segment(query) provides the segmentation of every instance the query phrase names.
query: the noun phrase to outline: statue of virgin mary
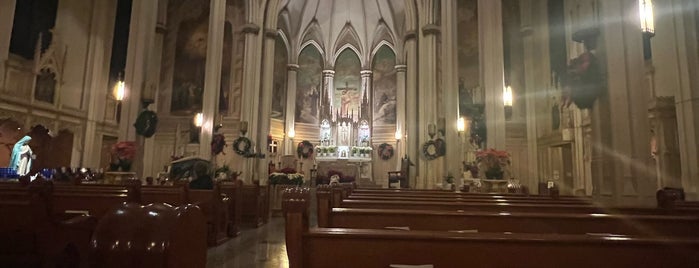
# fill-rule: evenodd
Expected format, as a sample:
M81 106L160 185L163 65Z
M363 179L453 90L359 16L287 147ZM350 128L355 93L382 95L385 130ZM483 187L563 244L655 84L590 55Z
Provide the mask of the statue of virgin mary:
M10 168L16 169L17 173L21 176L28 174L31 168L31 164L33 156L32 150L28 144L31 139L31 136L25 136L21 139L14 145L10 161Z

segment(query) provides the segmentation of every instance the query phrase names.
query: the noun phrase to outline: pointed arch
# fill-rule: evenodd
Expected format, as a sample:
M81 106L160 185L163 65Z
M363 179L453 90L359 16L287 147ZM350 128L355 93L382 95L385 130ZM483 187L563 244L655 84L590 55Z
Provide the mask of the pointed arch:
M296 95L291 97L296 100L295 107L295 113L294 117L296 123L301 123L317 125L319 123L318 119L320 90L322 87L322 74L324 61L318 44L310 43L303 48L299 54L298 61L299 68L297 72L296 87Z
M333 46L334 48L331 62L335 62L339 54L344 51L348 47L352 49L359 57L361 64L363 67L365 62L363 57L359 56L359 55L363 55L363 48L360 41L361 40L358 34L351 23L347 22L343 28L340 32Z
M395 66L396 64L396 53L387 42L377 47L372 54L372 64L371 69L373 74L372 89L372 117L374 126L383 125L392 125L396 124L397 114L397 78Z
M383 40L382 40L375 46L370 55L372 65L372 67L375 60L375 57L378 51L385 46L385 47L389 49L393 52L395 58L399 54L397 53L395 48L392 43L387 42L389 41Z
M317 20L314 18L306 27L303 32L300 36L299 43L302 44L299 48L299 55L308 44L312 44L316 46L316 47L324 58L326 54L325 51L322 40L323 40L322 30Z
M372 50L370 52L372 53L367 53L367 62L370 63L373 58L376 51L380 48L382 44L386 44L396 53L395 45L396 43L394 34L383 19L381 19L378 24L375 30L371 45Z

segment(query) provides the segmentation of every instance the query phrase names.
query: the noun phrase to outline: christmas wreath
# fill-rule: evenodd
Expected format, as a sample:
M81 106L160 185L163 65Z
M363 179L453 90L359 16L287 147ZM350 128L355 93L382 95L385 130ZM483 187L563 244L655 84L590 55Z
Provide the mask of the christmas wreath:
M148 138L153 136L157 128L158 118L155 112L149 110L145 110L140 113L135 122L134 126L136 129L136 133L145 137Z
M310 157L313 153L314 149L312 144L307 140L304 140L298 144L297 148L297 152L298 156L304 159L310 158Z
M591 51L587 51L571 61L568 67L568 72L567 83L570 89L565 94L565 98L569 98L579 109L587 109L592 108L595 100L603 93L602 76L598 61L594 54Z
M387 143L383 143L379 145L379 155L382 160L387 160L391 159L394 155L394 150L393 146Z
M427 160L433 160L440 156L440 150L435 142L436 141L430 140L423 144L422 148L422 152L423 154Z
M226 145L225 138L223 134L218 133L213 135L211 145L212 154L215 155L219 155L217 154L223 153L223 150Z
M239 137L234 141L233 146L233 150L238 154L242 156L246 157L250 154L251 144L251 140L246 137ZM241 149L241 142L243 147Z

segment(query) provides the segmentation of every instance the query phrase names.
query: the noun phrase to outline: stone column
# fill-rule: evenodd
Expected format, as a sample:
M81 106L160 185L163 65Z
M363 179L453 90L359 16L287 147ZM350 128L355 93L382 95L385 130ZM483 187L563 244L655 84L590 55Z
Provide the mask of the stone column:
M100 152L99 139L102 137L97 135L96 131L98 122L102 122L104 118L106 95L112 92L106 88L108 81L111 52L117 2L116 0L97 1L94 4L89 40L87 63L85 77L85 82L90 90L86 90L86 98L88 99L87 120L85 125L84 146L82 153L82 167L98 168L100 164Z
M261 101L259 108L259 124L258 126L259 132L257 136L258 146L258 150L265 154L265 158L258 161L257 168L258 174L260 174L259 179L265 186L269 177L268 168L269 160L274 161L269 155L267 151L267 138L270 133L272 97L273 91L274 71L275 43L277 35L276 29L268 29L270 28L264 30L264 49L262 62L263 64Z
M167 20L167 14L168 0L158 0L158 16L156 24L156 34L153 46L153 51L149 56L149 61L154 64L150 64L147 72L146 87L143 93L142 99L151 99L155 101L154 103L149 105L149 110L154 111L158 111L160 105L166 105L157 101L158 92L160 88L160 84L161 70L163 66L162 62L163 52L163 46L165 39ZM157 134L151 138L145 139L144 146L144 161L143 176L151 176L156 177L158 172L161 170L162 166L155 166L153 162L157 162L156 157L156 140Z
M158 6L158 1L135 1L132 7L127 55L124 80L126 87L126 91L124 99L122 102L121 119L119 126L119 139L123 141L136 141L138 147L138 151L133 162L132 170L138 174L143 176L144 142L143 137L136 135L133 125L142 108L141 102L143 90L146 85L147 73L150 64L161 64L157 63L149 62L149 56L153 52Z
M457 129L457 122L459 118L458 64L457 41L457 1L441 1L442 36L441 60L442 69L443 103L442 112L445 118L445 137L447 146L445 163L447 172L455 177L454 185L461 186L462 168L463 154L462 142Z
M652 101L649 108L649 116L651 123L654 136L651 143L651 149L655 154L656 162L657 188L668 187L682 187L680 157L679 153L680 149L677 142L677 119L675 111L675 101L674 97L659 97Z
M373 95L372 80L373 74L371 70L360 70L361 84L361 98L363 99L365 93L366 95L370 106L367 112L371 113L373 109L370 108L373 107L373 102L372 93ZM356 117L360 111L354 111ZM373 114L369 114L367 118L372 118ZM370 127L372 125L371 120L369 122ZM349 114L353 111L348 111ZM372 136L373 139L373 133Z
M406 142L404 138L407 133L406 126L406 75L407 65L395 65L397 83L396 81L396 89L397 93L396 98L397 102L396 107L396 131L401 134L400 141L397 141L395 152L397 168L396 170L400 170L401 160L404 156Z
M421 145L430 140L428 125L432 124L437 125L437 82L438 56L437 40L441 30L438 25L439 11L439 2L435 0L427 0L422 3L424 9L420 10L419 16L421 28L418 48L419 62L419 80L420 85L418 89L417 120L418 133L417 137L418 143L417 149L420 150ZM418 166L419 179L417 188L427 189L431 189L435 187L435 183L442 181L441 175L443 167L435 162L439 160L428 161L423 157L418 157L414 160Z
M652 40L653 58L653 64L655 68L655 84L656 92L661 96L675 96L679 146L681 163L681 179L684 190L691 198L696 199L699 191L699 149L699 96L699 79L696 75L699 71L699 64L696 21L697 19L695 11L699 6L698 2L691 0L654 1L656 13L655 21L656 35ZM663 16L659 16L657 10L662 10Z
M521 31L523 46L524 78L525 87L523 91L525 92L524 101L525 99L527 138L527 155L529 168L527 174L521 174L526 176L526 181L521 182L528 186L531 191L537 191L538 187L537 185L539 176L538 167L538 145L536 101L538 87L536 73L542 69L536 65L543 59L535 57L535 50L537 49L535 37L535 28L539 32L546 28L542 25L538 23L534 24L534 18L536 18L533 13L536 9L533 5L532 0L520 0L520 7Z
M642 87L643 76L645 72L640 24L638 17L638 1L632 0L622 0L618 1L601 1L601 18L622 18L618 20L607 21L601 23L603 39L603 54L607 55L606 64L610 113L609 118L614 129L611 133L614 167L614 188L613 195L617 201L622 201L621 196L638 195L652 196L654 192L654 187L648 177L647 167L650 162L650 129L648 121L647 108L642 104L647 104L649 100L649 92L638 93L638 89Z
M479 34L479 55L481 64L482 86L485 92L485 113L487 133L487 147L503 150L506 148L505 137L505 119L503 98L504 80L503 26L502 25L502 4L501 0L478 0L478 12Z
M294 145L292 140L288 136L289 130L294 129L295 119L295 113L296 105L295 101L297 82L297 72L300 66L296 64L288 64L287 67L288 71L287 78L287 92L285 118L285 131L284 154L287 155L294 155Z
M205 76L202 108L203 122L201 129L199 144L199 157L209 160L212 160L211 147L214 121L218 110L219 95L220 91L221 69L222 63L226 4L226 0L211 0L210 7L207 47L206 69Z
M0 91L4 90L5 70L6 62L9 56L9 52L11 36L13 26L15 9L16 4L16 0L5 0L0 2Z
M258 118L257 114L260 103L260 71L262 52L261 37L259 36L260 28L257 24L249 23L242 26L242 31L245 35L245 49L243 77L242 87L243 91L242 96L241 121L248 122L248 129L247 136L254 140L257 136L258 132ZM253 165L254 159L250 158L246 158L244 167L243 174L248 174L242 177L249 183L253 180L259 179L257 173L253 172L254 168ZM257 146L258 141L253 141Z
M417 120L417 108L418 102L417 87L418 69L416 31L406 32L404 48L406 53L406 63L407 67L406 74L406 104L403 113L405 114L404 135L403 143L406 150L406 154L412 162L417 164L418 159L419 123ZM417 176L418 172L417 166L413 166L409 168L409 184L411 188L418 188Z

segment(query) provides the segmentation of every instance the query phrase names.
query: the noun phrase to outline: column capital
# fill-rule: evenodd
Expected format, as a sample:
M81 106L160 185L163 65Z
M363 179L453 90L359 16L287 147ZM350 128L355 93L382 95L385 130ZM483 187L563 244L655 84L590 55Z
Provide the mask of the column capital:
M323 70L322 72L323 76L328 77L333 77L335 73L335 71L333 70Z
M242 26L242 32L246 34L250 33L253 34L258 34L260 30L260 27L257 25L253 23L248 23L243 25Z
M297 71L299 69L299 65L295 64L287 64L287 70L290 71Z
M394 67L397 72L406 72L407 70L407 65L401 64L397 65L394 66L396 67Z
M266 28L264 30L264 36L267 38L275 39L278 35L278 31L276 29L272 29Z
M372 71L370 70L364 70L360 71L360 76L363 77L368 77L372 75Z
M422 27L422 31L423 35L429 35L433 34L436 35L440 34L441 30L440 26L433 24L428 24Z
M416 38L416 31L414 30L410 30L412 31L407 31L404 36L404 41L413 40Z

